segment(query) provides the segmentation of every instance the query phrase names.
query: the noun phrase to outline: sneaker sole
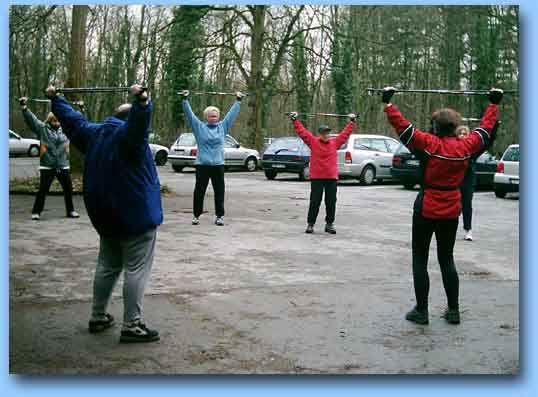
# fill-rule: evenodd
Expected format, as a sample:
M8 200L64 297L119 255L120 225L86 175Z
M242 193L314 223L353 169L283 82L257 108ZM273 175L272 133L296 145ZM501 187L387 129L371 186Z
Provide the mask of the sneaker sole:
M160 340L160 336L158 334L157 336L150 338L143 339L143 338L131 336L120 336L120 338L119 342L122 343L144 343L155 342Z
M108 324L103 324L99 325L89 326L89 333L93 334L102 332L114 326L116 324L113 322Z

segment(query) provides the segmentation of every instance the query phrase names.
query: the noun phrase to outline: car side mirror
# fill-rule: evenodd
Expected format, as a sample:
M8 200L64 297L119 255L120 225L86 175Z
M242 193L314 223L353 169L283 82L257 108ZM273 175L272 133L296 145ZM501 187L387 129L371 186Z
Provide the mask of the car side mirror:
M240 146L239 142L238 144L237 142L235 145L235 148L239 148Z

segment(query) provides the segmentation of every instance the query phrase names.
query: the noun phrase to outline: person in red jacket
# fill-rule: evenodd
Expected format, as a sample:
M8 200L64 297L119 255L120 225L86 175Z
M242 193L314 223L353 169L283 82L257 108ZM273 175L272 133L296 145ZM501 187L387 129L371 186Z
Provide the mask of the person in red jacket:
M495 138L493 130L499 111L498 107L503 95L503 90L492 88L489 93L490 104L486 109L478 128L466 137L458 137L455 132L461 121L461 115L454 110L447 108L438 110L433 120L433 134L420 131L404 118L396 106L391 103L391 99L396 90L392 87L384 87L381 101L385 103L384 111L403 144L412 151L418 150L426 154L423 184L414 204L412 235L413 278L417 305L405 315L407 320L420 324L428 324L428 305L429 281L427 266L430 243L434 232L437 240L437 254L441 270L444 288L447 296L448 307L442 316L451 324L460 324L459 301L459 280L453 257L453 252L461 209L461 196L459 188L462 182L471 157L489 145Z
M313 233L315 224L319 211L324 191L325 191L326 221L325 232L332 234L337 233L334 225L337 195L338 168L337 165L337 151L340 146L347 141L355 125L356 114L352 113L348 114L349 122L339 134L334 138L329 137L330 128L325 125L320 126L319 131L319 137L314 136L297 118L298 112L291 112L290 117L297 135L308 145L311 151L310 163L309 164L310 170L311 190L306 233Z

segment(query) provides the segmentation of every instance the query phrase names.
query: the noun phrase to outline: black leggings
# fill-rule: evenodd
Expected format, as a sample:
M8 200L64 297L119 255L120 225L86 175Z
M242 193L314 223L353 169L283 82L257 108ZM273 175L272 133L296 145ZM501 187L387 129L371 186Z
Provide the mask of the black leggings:
M435 220L423 218L419 212L415 211L413 216L412 239L413 274L415 293L417 304L417 309L423 311L428 308L429 278L427 268L429 249L433 233L435 233L437 244L437 255L440 266L444 288L447 296L448 306L451 309L458 309L459 284L459 280L456 268L454 263L453 252L458 226L458 218L454 219L447 219Z
M66 213L68 216L74 210L72 198L72 183L69 169L40 169L40 187L35 199L34 205L32 210L32 214L40 214L43 210L46 196L55 177L57 178L61 185L63 190Z
M196 165L196 177L195 188L193 198L193 213L195 217L199 217L203 213L204 199L207 188L210 178L214 192L215 211L218 218L224 216L224 198L225 194L224 171L224 165L216 166Z

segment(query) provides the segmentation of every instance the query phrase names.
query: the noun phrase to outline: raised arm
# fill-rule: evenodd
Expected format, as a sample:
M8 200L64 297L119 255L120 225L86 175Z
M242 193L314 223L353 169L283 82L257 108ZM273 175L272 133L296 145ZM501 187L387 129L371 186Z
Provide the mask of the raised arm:
M355 123L357 116L356 114L352 113L348 114L349 122L344 128L338 135L335 139L337 148L338 148L347 141L353 130L356 124Z
M148 94L140 85L134 84L130 89L135 99L134 100L126 122L123 127L125 130L125 136L129 145L140 145L148 143L149 131L152 109L152 104Z
M223 117L222 123L224 127L225 133L227 134L235 120L239 112L240 108L241 101L245 95L246 94L240 93L242 92L237 92L236 95L236 101L231 107L224 118Z
M101 124L98 124L89 122L80 112L75 111L64 97L57 95L54 86L47 87L46 95L51 101L52 111L59 121L63 131L69 139L72 144L82 153L86 152L89 143L97 132Z
M297 119L297 112L291 112L290 115L290 119L292 120L295 131L300 138L311 148L312 142L315 138L311 132L303 126L303 124L298 120Z
M42 132L45 127L45 123L41 121L28 109L27 104L27 97L19 98L19 101L25 122L33 133L40 139Z

